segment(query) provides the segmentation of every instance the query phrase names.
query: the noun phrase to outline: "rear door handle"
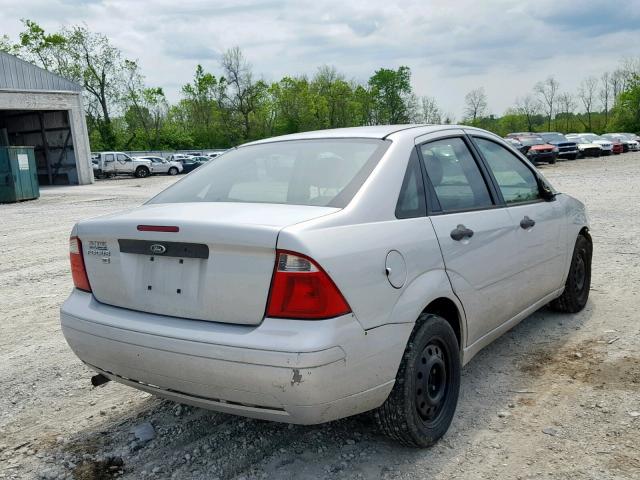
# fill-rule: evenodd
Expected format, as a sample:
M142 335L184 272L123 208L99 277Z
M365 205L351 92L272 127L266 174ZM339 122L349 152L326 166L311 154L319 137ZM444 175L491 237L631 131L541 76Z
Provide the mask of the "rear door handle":
M525 216L520 222L520 227L524 229L528 229L533 227L534 226L536 222L532 219L527 216Z
M470 238L474 235L474 231L468 228L461 224L451 231L450 235L453 240L458 241L462 240L464 238Z

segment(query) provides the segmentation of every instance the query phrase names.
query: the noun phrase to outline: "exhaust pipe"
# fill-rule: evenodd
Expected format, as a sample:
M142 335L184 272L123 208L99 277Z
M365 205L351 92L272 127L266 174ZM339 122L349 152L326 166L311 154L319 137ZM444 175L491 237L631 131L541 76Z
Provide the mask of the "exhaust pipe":
M91 377L91 383L94 387L98 387L107 383L111 380L102 374L98 374Z

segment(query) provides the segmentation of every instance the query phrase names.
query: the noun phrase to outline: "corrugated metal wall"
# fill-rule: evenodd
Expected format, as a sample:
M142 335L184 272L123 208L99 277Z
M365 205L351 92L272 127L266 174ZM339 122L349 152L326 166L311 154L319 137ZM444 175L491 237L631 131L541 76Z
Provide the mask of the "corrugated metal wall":
M73 91L76 92L83 90L81 86L77 84L6 53L0 51L0 89L23 90Z

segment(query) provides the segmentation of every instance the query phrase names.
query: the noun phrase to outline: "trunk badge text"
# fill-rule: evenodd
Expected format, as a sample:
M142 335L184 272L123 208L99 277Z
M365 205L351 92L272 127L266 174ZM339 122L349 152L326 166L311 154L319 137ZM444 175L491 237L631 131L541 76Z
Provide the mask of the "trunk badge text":
M158 244L153 244L149 247L151 252L151 253L160 255L165 253L167 249L164 245Z

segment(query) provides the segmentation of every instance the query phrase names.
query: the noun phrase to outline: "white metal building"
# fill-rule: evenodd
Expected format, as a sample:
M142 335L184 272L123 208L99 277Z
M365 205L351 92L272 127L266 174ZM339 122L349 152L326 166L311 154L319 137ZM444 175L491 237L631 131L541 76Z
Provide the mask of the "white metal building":
M0 52L0 145L29 146L35 147L39 181L40 185L65 184L86 184L94 182L90 156L90 147L82 98L82 86L6 53Z

